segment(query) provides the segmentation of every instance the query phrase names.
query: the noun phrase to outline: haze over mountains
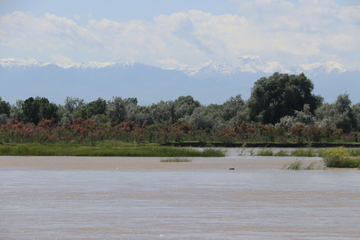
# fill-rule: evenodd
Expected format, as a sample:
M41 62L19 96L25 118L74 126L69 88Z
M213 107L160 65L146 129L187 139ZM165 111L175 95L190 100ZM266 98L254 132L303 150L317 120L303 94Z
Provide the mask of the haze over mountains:
M353 103L360 102L360 96L358 92L360 85L360 71L350 71L344 66L336 62L328 62L297 66L264 61L258 57L246 57L240 57L238 65L210 62L199 66L183 67L175 69L164 69L135 62L115 63L111 62L105 63L93 62L68 65L61 65L53 63L44 64L33 59L0 59L0 95L4 100L14 104L18 98L24 100L32 96L47 97L50 101L62 104L67 96L82 98L87 102L95 100L99 97L109 100L113 96L120 96L124 98L137 97L140 105L146 105L164 100L174 100L180 96L191 95L202 104L207 105L213 103L221 104L231 97L241 93L243 100L248 100L251 93L251 89L255 81L262 77L267 77L276 72L294 74L303 73L314 82L314 94L319 94L328 102L333 102L339 94L348 93Z

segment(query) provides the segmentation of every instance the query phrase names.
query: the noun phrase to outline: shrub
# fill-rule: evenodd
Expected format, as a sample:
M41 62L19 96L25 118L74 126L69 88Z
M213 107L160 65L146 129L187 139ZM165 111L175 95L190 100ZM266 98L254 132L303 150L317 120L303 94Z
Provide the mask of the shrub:
M256 155L259 156L273 156L273 151L269 149L264 149L266 148L259 150Z
M276 129L274 127L270 126L266 126L262 124L261 123L258 127L260 134L265 140L266 141L274 142L275 137L276 133Z
M296 126L291 127L290 130L292 131L293 135L298 143L302 143L304 139L305 127L303 124L296 124Z
M225 124L219 131L215 132L215 134L219 140L223 142L224 143L232 143L236 141L236 138L237 134L234 129L229 129Z
M332 130L331 126L327 126L324 131L324 136L327 142L330 142L332 134Z
M317 125L313 124L314 125L310 125L307 130L308 138L309 136L310 141L319 142L320 142L323 134L322 129L322 128Z
M360 159L356 158L352 158L349 153L349 152L346 151L344 147L339 147L337 148L333 148L325 150L322 154L326 167L350 168L355 168L360 167Z
M251 134L255 133L256 129L254 128L252 124L248 124L244 121L239 125L234 121L233 122L234 127L233 130L235 133L237 138L240 140L248 139Z

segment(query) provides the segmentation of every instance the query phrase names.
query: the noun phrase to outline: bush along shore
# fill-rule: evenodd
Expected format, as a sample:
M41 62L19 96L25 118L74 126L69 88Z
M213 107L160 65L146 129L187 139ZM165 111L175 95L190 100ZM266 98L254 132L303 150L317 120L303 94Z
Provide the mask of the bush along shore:
M254 125L243 121L240 125L235 122L230 126L224 125L219 131L213 132L208 132L200 130L184 121L180 120L173 124L167 126L155 125L151 125L147 126L145 122L141 127L134 122L126 120L116 126L108 128L98 123L94 120L81 118L75 118L72 124L68 123L63 126L58 125L53 117L52 119L43 119L36 125L30 123L26 124L13 119L6 124L1 125L0 130L0 143L36 143L40 144L53 143L61 143L73 146L77 145L88 146L96 146L101 145L104 141L115 146L119 142L141 145L148 144L155 144L165 146L220 147L240 147L245 143L250 147L322 147L333 147L337 146L358 147L358 143L351 143L344 141L344 134L340 128L333 132L330 127L323 130L318 127L310 127L306 128L302 125L298 125L294 128L287 128L283 123L275 127L261 125Z
M292 170L320 170L326 167L331 168L360 168L360 149L346 149L343 147L336 147L338 148L333 148L322 150L314 150L310 149L308 150L296 150L291 152L290 154L285 152L286 153L279 155L282 156L315 157L315 156L323 158L324 167L316 166L316 161L312 162L309 166L303 166L302 162L298 160L291 164L287 164L281 169ZM278 156L275 154L273 154L272 150L267 149L265 150L260 150L257 155L260 156Z
M326 167L345 168L360 168L360 159L358 151L347 151L342 147L337 147L339 148L327 149L322 153L322 156ZM355 155L356 157L353 156Z

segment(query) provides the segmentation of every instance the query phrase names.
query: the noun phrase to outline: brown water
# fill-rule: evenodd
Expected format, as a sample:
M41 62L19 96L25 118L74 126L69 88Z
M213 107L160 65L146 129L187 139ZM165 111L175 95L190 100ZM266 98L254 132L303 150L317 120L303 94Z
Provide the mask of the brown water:
M280 170L284 164L293 162L297 159L307 163L321 158L287 158L239 156L233 151L227 158L195 158L189 163L159 163L160 158L105 158L43 157L0 157L0 239L360 239L360 171L347 169L337 170L295 171ZM227 170L231 167L235 167L235 171Z

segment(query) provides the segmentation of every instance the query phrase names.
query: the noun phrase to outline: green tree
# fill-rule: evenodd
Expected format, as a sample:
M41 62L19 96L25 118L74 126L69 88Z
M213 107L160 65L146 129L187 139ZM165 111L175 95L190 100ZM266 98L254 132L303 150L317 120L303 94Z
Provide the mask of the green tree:
M71 114L75 114L79 109L85 105L84 103L84 99L81 99L67 96L65 101L64 103L64 107L65 111L67 111Z
M266 124L269 123L275 124L283 117L289 115L293 115L295 110L302 111L304 104L309 104L311 113L313 113L317 107L321 105L323 98L312 94L314 86L311 80L306 77L303 73L299 75L292 75L275 73L268 78L264 77L255 82L248 104L250 111L251 120L255 121L259 121Z
M177 99L174 102L174 117L173 121L176 122L180 119L186 116L190 116L193 113L194 109L201 106L199 102L193 99L193 97L189 95L190 96L181 96Z
M337 102L330 104L326 103L319 107L316 111L317 124L323 128L330 125L333 130L340 128L347 133L351 131L352 129L356 127L356 111L355 113L355 117L353 111L354 107L351 107L351 101L348 94L340 94L337 98Z
M214 114L214 112L209 111L207 107L203 106L202 106L195 109L194 110L191 116L187 116L183 119L190 124L195 126L198 129L205 130L206 132L210 132L213 128L216 123L216 120L217 114ZM220 124L222 123L220 119Z
M0 114L6 114L7 116L8 118L10 114L11 107L9 102L2 101L2 99L0 96Z
M360 103L358 103L352 106L352 112L353 112L356 123L356 131L360 131Z
M163 101L158 102L160 103L154 104L150 107L152 108L151 113L152 118L155 124L164 123L165 125L170 124L172 124L174 121L174 103L173 101L169 101L165 102Z
M105 114L107 103L106 105L106 100L101 99L103 98L98 98L97 100L89 103L82 107L74 114L74 118L79 118L79 117L87 119L90 119L92 116L100 114Z
M106 108L106 113L108 117L110 120L112 126L115 126L119 124L126 119L127 114L126 110L127 104L131 103L134 104L136 103L137 105L137 99L136 102L128 99L123 99L120 97L115 96L112 100L108 101L108 104Z
M84 99L81 99L67 96L63 106L59 106L59 108L58 112L61 118L59 124L63 126L68 123L71 124L73 123L74 118L74 114L76 114L78 110L84 106L85 106Z
M56 104L52 103L50 103L48 99L43 97L44 98L37 97L35 98L31 97L27 99L23 102L22 109L22 117L24 121L24 122L38 124L41 119L50 119L54 117L56 120L58 117L57 112L58 108Z
M23 113L22 107L24 103L24 101L22 100L16 100L16 104L11 106L10 115L9 119L13 119L13 118L19 121L23 121L23 116L22 111Z
M234 121L238 123L240 123L243 121L248 122L249 120L249 112L244 100L242 99L240 93L238 96L232 97L223 104L221 115L225 122L230 123Z

